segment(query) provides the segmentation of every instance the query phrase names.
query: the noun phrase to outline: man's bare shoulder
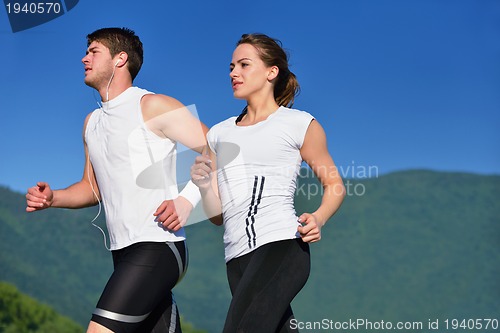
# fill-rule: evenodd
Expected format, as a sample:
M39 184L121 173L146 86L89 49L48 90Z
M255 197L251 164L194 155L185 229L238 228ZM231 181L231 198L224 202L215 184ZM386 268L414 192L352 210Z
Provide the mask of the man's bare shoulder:
M144 117L150 119L157 116L161 115L167 112L172 111L184 107L182 103L173 97L161 94L147 94L142 98L141 103L141 107Z

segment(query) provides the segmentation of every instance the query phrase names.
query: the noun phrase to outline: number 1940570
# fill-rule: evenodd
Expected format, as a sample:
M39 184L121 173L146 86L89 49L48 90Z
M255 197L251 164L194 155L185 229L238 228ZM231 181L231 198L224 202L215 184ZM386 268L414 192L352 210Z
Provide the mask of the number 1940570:
M21 3L16 2L10 3L10 2L5 4L6 9L8 14L31 14L35 15L42 14L59 14L62 9L60 3L56 2L43 2Z
M472 330L491 329L495 330L499 328L499 323L498 319L465 319L461 320L457 319L446 319L444 321L446 330L450 329L455 330L459 329L468 330Z

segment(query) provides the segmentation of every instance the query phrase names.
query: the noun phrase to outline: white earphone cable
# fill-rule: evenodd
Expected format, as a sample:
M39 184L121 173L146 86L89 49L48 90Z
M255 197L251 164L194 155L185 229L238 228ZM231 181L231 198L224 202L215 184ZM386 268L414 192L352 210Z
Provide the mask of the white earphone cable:
M91 224L98 229L99 229L103 236L104 243L105 247L108 251L111 251L110 247L108 247L106 234L102 228L98 224L94 223L100 215L102 209L102 205L101 201L94 188L93 183L90 176L90 159L89 152L87 152L87 174L90 186L95 197L98 202L98 212L96 216L91 220ZM109 102L109 88L115 73L116 65L113 67L113 71L106 88L106 102ZM97 102L98 106L104 111L105 111L102 105Z

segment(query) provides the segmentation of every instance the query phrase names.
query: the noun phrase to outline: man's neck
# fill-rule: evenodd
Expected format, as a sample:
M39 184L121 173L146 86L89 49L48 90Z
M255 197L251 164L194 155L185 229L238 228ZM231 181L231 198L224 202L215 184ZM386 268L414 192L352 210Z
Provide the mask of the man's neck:
M128 83L126 84L111 84L109 88L105 87L103 89L99 90L100 95L103 102L107 102L115 98L121 94L126 90L131 87L132 87L132 83Z

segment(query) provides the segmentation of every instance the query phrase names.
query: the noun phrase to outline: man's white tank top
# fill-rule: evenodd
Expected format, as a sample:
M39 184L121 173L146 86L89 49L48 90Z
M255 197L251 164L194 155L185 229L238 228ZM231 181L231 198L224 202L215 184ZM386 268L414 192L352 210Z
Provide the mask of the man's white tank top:
M85 136L90 158L95 174L106 216L106 222L109 233L111 250L121 249L134 243L145 241L177 241L185 239L184 229L174 233L166 230L155 221L154 213L163 200L176 198L178 194L176 179L176 142L158 136L149 130L144 122L140 104L142 97L152 92L132 86L109 102L103 103L102 108L94 110L89 119L86 127Z
M237 126L235 122L237 117L230 118L212 127L207 135L208 144L216 155L217 165L217 176L224 223L225 262L234 258L244 255L265 244L276 241L301 237L297 232L298 220L294 207L294 197L302 160L300 152L309 124L314 118L308 112L281 107L265 120L250 126Z

